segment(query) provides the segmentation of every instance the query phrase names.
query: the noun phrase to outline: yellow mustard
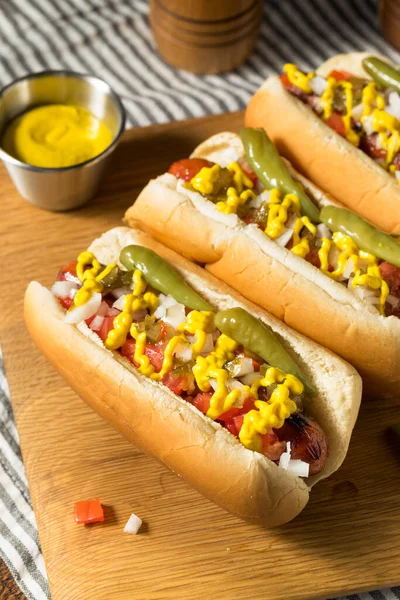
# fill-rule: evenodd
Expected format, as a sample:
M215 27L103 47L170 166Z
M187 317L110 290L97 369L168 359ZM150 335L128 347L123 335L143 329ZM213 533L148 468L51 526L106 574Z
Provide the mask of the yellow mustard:
M243 424L239 433L239 437L244 446L252 450L262 451L262 441L260 436L271 428L281 427L285 419L297 410L297 405L290 397L290 392L299 396L303 390L303 384L294 376L272 367L268 368L265 375L255 380L252 385L229 391L227 385L230 375L224 365L235 358L235 351L238 345L234 340L223 334L218 337L213 351L206 356L201 355L206 342L206 335L214 332L214 312L191 310L184 321L178 328L178 332L168 342L164 350L163 360L160 372L155 372L146 353L146 330L140 331L133 321L133 313L140 309L149 309L152 315L158 306L158 297L152 292L146 292L147 284L140 269L133 272L133 292L125 296L123 309L114 319L114 327L109 332L104 344L108 349L115 350L123 346L129 332L136 343L133 357L141 373L159 383L174 366L174 353L179 343L189 343L187 335L195 335L196 339L192 345L193 357L197 360L191 369L200 390L208 393L211 387L210 379L216 381L215 390L211 397L207 416L215 420L234 405L239 405L243 393L255 400L255 408L245 415ZM115 267L115 262L103 268L91 252L82 252L78 257L77 274L83 285L77 293L79 306L88 301L93 291L104 291L100 280ZM278 384L267 402L259 400L258 391L261 386L267 386Z
M292 64L285 64L283 68L284 71L288 77L289 81L294 85L306 93L311 93L312 90L308 82L315 76L315 72L305 74L298 69L296 65Z
M281 428L287 418L297 410L297 405L290 397L290 391L296 396L302 394L304 387L302 383L294 376L286 373L274 367L270 367L266 372L265 376L256 380L251 387L251 395L256 399L259 386L263 386L267 387L273 384L277 384L270 398L267 402L256 400L255 405L258 411L254 410L249 411L244 417L243 424L239 433L239 439L247 448L257 451L261 451L262 442L261 435L265 435L270 428Z
M30 110L13 120L6 130L1 143L3 149L15 158L23 162L34 166L46 168L54 168L67 167L87 161L102 153L112 143L113 135L107 126L85 108L69 105L54 104L37 107Z

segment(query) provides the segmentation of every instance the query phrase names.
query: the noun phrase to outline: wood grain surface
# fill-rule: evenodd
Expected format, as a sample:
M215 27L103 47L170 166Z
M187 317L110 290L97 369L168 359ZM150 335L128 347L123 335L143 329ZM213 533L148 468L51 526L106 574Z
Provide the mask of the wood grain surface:
M297 520L272 531L238 521L210 503L174 475L122 439L111 427L91 411L68 387L35 348L26 333L22 318L22 303L25 286L33 278L51 286L59 267L72 259L104 230L120 223L124 211L150 177L164 171L172 161L188 155L193 146L216 131L241 128L241 113L128 131L123 138L100 196L83 210L58 215L39 210L18 197L4 171L0 170L1 240L1 298L0 341L4 350L6 370L52 593L53 600L202 600L206 599L237 600L271 600L328 597L400 583L400 447L389 435L389 425L399 420L400 400L379 400L363 403L346 462L336 474L314 487L309 504ZM105 508L105 523L86 527L75 524L73 516L74 501L99 497ZM132 511L145 521L138 536L123 534L123 528Z
M26 600L25 595L20 591L7 566L1 558L0 561L0 600Z

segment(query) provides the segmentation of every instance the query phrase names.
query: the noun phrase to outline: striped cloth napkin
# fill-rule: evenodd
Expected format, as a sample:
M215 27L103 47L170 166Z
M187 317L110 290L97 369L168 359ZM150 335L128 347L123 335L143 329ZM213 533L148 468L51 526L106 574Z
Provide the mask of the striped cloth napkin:
M264 17L260 36L253 53L241 67L228 74L199 76L175 70L160 59L155 50L148 24L148 3L143 0L0 0L0 87L25 74L46 69L68 69L80 72L88 72L106 79L123 100L128 116L128 126L140 126L242 109L269 73L280 72L283 62L294 62L304 69L312 69L332 54L357 50L366 50L383 53L400 63L400 55L384 41L378 25L376 0L266 0L264 7ZM50 598L45 569L10 403L8 387L0 354L0 553L21 589L30 600L44 600ZM348 600L400 600L400 587L394 589L347 596Z

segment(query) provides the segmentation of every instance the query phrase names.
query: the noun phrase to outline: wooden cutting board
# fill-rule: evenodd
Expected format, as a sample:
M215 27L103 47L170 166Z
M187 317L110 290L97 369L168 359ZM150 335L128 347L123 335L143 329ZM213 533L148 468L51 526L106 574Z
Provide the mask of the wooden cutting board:
M129 131L124 135L100 196L86 208L70 213L54 214L37 209L18 197L4 170L0 169L1 301L0 337L8 379L52 594L53 600L240 600L271 600L328 597L400 583L400 443L389 435L388 425L400 421L400 400L364 402L347 458L341 470L312 490L311 501L302 514L290 524L270 531L236 520L205 499L170 472L125 441L78 398L39 353L27 336L22 317L23 292L29 280L33 278L51 286L59 267L73 258L101 232L120 223L124 211L151 177L164 171L173 160L187 156L195 145L213 133L228 129L239 130L243 115L239 113ZM74 501L99 497L105 507L106 523L85 527L74 523ZM123 528L132 511L145 521L138 536L123 534Z

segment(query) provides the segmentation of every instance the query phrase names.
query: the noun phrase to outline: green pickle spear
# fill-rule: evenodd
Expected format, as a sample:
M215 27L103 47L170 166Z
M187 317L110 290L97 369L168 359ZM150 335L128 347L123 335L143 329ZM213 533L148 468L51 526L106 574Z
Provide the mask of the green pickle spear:
M390 87L400 93L400 73L391 65L377 57L370 56L363 59L362 64L364 69L372 78L376 83L385 88Z
M170 294L176 300L191 309L203 311L213 311L212 307L198 294L190 287L186 283L178 273L162 258L150 249L136 245L128 245L120 252L120 262L125 266L128 271L135 269L139 269L142 273L148 284L155 289L165 294Z
M248 350L265 360L268 364L296 377L303 383L306 389L310 394L315 395L315 389L300 368L283 347L276 336L268 326L242 308L237 307L221 311L216 314L215 321L216 327L223 333L234 340Z
M257 176L267 189L277 188L281 193L285 194L292 193L297 195L300 201L303 215L308 217L312 222L319 223L319 210L305 193L300 185L294 181L274 145L263 129L255 129L246 127L242 130L240 135L244 147L246 158Z
M383 233L354 213L341 207L333 206L326 206L321 209L320 217L321 221L333 232L341 232L347 235L356 243L359 248L376 256L381 259L394 265L400 268L400 246L394 238L387 234Z

